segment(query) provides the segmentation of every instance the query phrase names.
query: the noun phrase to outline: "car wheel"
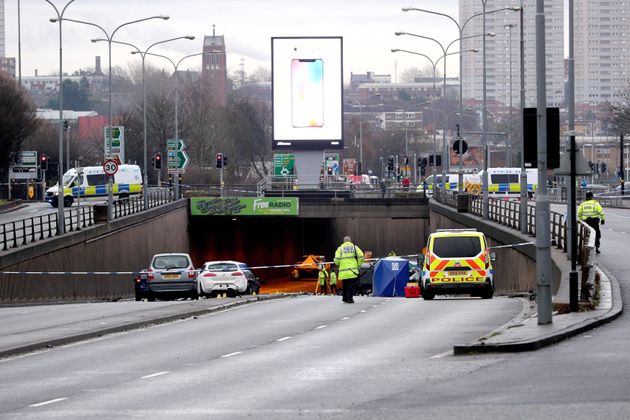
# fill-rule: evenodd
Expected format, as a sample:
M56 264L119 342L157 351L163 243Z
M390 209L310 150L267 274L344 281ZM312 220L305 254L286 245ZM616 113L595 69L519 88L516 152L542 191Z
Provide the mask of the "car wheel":
M191 300L198 300L200 296L197 289L196 289L192 291L191 291L189 296Z
M246 295L250 295L252 294L251 287L248 285L244 293Z
M493 292L494 292L493 288L488 288L488 289L484 291L481 295L481 298L484 299L492 299L493 297Z
M142 294L137 292L135 294L135 301L141 301L143 298Z
M228 298L229 297L236 297L237 295L237 291L234 289L228 289L226 294Z
M426 300L433 300L435 296L435 292L426 290L422 292L423 299Z

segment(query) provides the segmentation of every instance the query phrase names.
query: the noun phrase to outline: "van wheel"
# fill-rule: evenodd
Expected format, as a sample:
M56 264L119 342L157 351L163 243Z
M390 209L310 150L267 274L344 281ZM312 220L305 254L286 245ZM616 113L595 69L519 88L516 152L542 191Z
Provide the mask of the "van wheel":
M433 300L435 296L435 293L432 291L428 291L424 290L423 292L422 290L422 295L424 300Z
M64 207L71 207L73 203L73 197L69 196L65 197L64 198Z

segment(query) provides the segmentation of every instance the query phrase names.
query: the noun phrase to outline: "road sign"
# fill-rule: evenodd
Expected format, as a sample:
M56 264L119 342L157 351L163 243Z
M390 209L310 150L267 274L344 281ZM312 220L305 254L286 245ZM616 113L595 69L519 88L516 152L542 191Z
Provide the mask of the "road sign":
M106 160L103 165L103 169L106 175L111 176L113 176L118 170L118 165L115 160Z
M104 142L105 146L104 148L106 157L118 157L120 162L125 162L125 145L124 130L124 126L104 126ZM111 151L108 147L108 137L110 134L111 130Z
M167 165L169 173L178 173L183 172L187 165L189 161L189 157L184 149L185 149L185 144L183 140L179 139L167 139Z

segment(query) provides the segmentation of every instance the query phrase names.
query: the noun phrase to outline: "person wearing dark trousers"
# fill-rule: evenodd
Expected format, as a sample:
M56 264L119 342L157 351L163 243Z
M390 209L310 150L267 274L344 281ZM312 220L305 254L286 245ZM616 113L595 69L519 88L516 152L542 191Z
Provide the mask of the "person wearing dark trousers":
M359 276L359 270L364 261L364 254L362 250L352 242L350 236L345 236L342 243L336 251L334 261L338 268L338 279L342 281L342 292L343 296L342 301L345 303L354 303L353 299L355 286Z
M580 204L577 211L577 216L580 221L583 221L595 230L596 236L595 241L596 253L600 255L600 244L601 234L599 225L605 225L605 219L602 206L594 199L593 193L589 191L585 196L585 201Z

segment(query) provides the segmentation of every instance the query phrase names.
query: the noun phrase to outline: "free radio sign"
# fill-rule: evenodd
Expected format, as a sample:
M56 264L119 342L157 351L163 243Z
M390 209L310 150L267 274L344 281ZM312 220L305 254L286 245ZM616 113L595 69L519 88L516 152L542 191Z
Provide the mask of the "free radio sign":
M114 160L106 160L103 165L103 169L106 175L111 176L113 176L118 170L118 165L116 161Z

